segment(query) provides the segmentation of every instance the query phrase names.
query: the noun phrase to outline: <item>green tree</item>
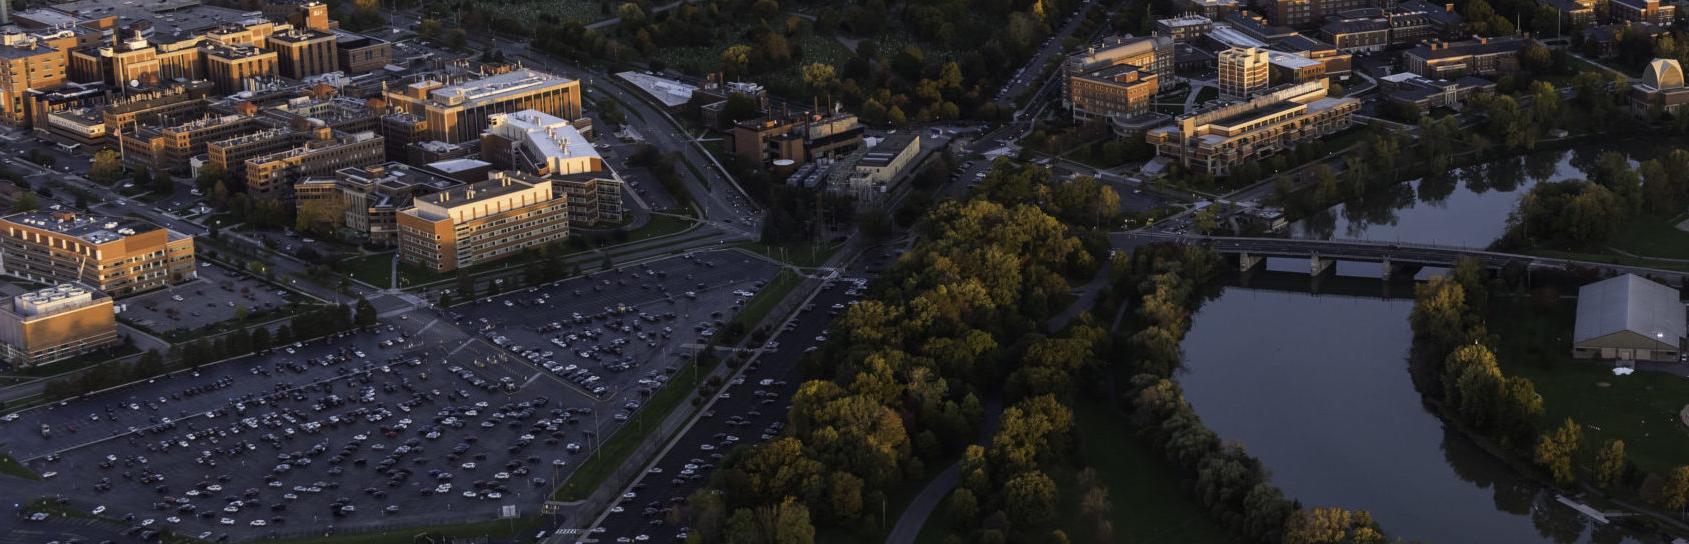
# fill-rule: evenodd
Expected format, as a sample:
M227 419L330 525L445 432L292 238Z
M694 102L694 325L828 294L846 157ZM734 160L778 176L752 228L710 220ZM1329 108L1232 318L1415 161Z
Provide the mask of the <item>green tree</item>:
M957 488L951 495L947 504L947 513L953 527L971 527L975 525L979 511L978 501L973 492L966 488Z
M121 159L117 151L110 149L101 149L95 153L88 174L89 179L108 186L121 178L123 171Z
M472 300L475 296L475 280L468 274L466 270L459 268L455 273L456 292L463 296L465 300Z
M1385 541L1385 537L1366 511L1353 511L1332 507L1319 507L1309 510L1301 510L1290 516L1285 528L1282 543L1287 544L1378 544Z
M1669 473L1659 491L1658 502L1664 507L1671 510L1681 512L1689 502L1689 466L1679 466Z
M742 44L735 44L726 48L720 55L721 68L728 78L742 77L748 73L748 69L753 51L750 46Z
M366 328L375 325L378 319L378 313L375 307L365 298L360 296L357 300L355 305L356 313L355 324L361 328Z
M1608 440L1597 454L1595 480L1596 485L1603 487L1610 487L1622 480L1627 466L1625 444L1622 440L1614 438Z
M1031 470L1017 475L1004 484L1004 504L1011 517L1018 526L1038 526L1053 520L1056 514L1057 489L1055 483L1041 471Z
M39 203L37 198L33 192L26 191L13 203L12 210L16 212L32 211L39 208Z
M802 67L801 72L802 78L805 84L814 93L826 93L831 91L832 87L837 80L835 69L832 65L823 63L810 63Z
M1550 435L1545 435L1539 439L1535 452L1535 461L1550 472L1559 485L1568 486L1576 481L1576 475L1573 469L1573 458L1581 443L1581 428L1572 418L1568 418Z

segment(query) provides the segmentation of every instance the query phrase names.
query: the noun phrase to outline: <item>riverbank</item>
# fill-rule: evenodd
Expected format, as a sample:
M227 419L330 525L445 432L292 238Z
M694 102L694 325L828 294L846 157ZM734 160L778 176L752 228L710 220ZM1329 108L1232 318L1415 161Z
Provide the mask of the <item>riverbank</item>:
M1415 387L1435 414L1490 455L1512 467L1517 474L1548 489L1560 489L1602 512L1617 526L1667 539L1689 533L1689 526L1680 519L1639 503L1668 501L1662 488L1664 473L1677 468L1689 446L1689 433L1677 416L1689 394L1689 383L1674 375L1646 372L1616 377L1606 362L1571 359L1569 350L1577 300L1561 297L1554 287L1540 287L1527 298L1523 289L1457 269L1451 279L1437 278L1420 288L1414 311L1415 332L1412 365ZM1616 480L1604 488L1591 484L1600 468L1598 452L1612 440L1623 441L1624 466ZM1547 446L1558 426L1577 430L1571 448ZM1483 380L1493 380L1497 385L1486 387Z

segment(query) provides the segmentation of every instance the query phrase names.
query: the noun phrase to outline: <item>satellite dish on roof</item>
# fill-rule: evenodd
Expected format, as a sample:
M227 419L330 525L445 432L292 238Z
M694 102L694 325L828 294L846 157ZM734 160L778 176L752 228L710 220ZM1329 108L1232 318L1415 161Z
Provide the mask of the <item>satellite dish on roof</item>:
M129 81L129 85L132 87L140 87L141 85L140 81L135 79L133 79Z

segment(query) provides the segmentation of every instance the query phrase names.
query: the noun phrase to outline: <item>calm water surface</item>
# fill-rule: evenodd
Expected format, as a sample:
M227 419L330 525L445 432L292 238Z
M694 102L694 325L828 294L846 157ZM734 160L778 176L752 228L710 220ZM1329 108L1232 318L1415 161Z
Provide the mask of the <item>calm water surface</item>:
M1508 217L1521 197L1537 183L1586 178L1600 153L1610 150L1625 153L1635 163L1654 157L1670 148L1664 145L1638 142L1622 142L1602 145L1587 144L1567 149L1552 150L1455 169L1444 176L1419 179L1370 193L1357 201L1337 205L1291 224L1290 235L1297 238L1375 240L1471 247L1486 247L1504 234Z
M1634 542L1614 529L1593 530L1582 517L1553 501L1554 495L1516 477L1509 468L1474 447L1428 411L1411 382L1407 361L1411 340L1408 318L1412 300L1265 290L1233 286L1202 306L1184 343L1186 368L1178 378L1198 415L1226 441L1240 443L1267 466L1273 482L1306 506L1328 505L1370 510L1390 536L1436 543ZM1369 289L1375 269L1341 264L1337 281ZM1304 265L1299 261L1273 262L1271 268L1293 271Z

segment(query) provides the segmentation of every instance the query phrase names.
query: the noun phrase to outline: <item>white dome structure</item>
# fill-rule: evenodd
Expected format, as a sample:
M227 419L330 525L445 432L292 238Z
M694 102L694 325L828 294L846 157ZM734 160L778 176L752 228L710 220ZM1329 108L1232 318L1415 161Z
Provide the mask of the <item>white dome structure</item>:
M1643 76L1644 84L1648 85L1660 90L1678 89L1685 86L1684 73L1677 60L1658 58L1650 62Z

